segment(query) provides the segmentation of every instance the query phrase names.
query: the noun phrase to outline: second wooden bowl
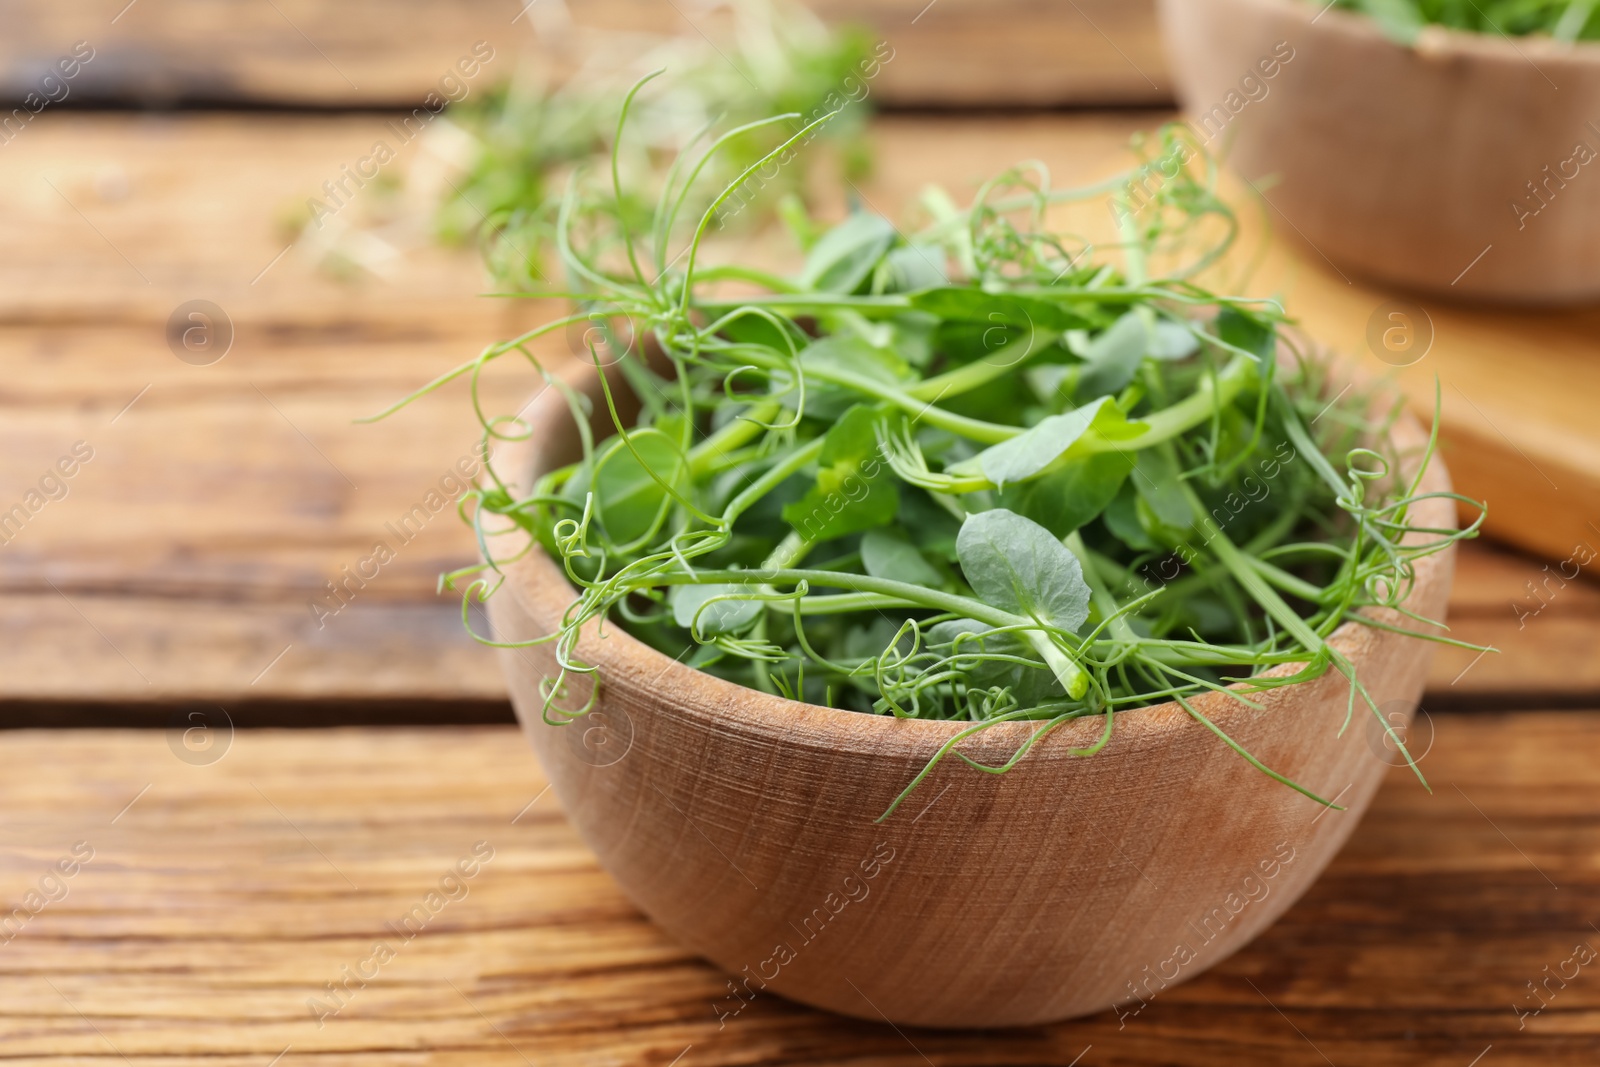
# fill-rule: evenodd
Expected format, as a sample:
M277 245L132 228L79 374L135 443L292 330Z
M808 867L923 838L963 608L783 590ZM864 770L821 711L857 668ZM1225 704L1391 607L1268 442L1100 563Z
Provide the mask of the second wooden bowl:
M578 655L599 667L599 702L587 717L559 727L541 721L540 683L557 672L549 644L502 652L516 711L570 820L629 897L674 938L728 972L726 988L706 1000L705 1012L726 1022L774 993L860 1018L934 1027L989 1027L1031 1024L1113 1008L1130 1015L1235 951L1273 922L1309 886L1347 838L1392 763L1364 712L1343 732L1349 684L1339 674L1257 695L1261 712L1208 693L1195 706L1268 765L1347 807L1334 812L1266 778L1173 704L1118 714L1110 745L1089 759L1068 754L1098 736L1098 722L1058 729L1005 775L982 774L953 759L940 767L890 819L874 821L960 724L878 717L791 702L714 678L657 653L613 626L583 635ZM1348 623L1332 638L1394 721L1408 720L1422 691L1431 644ZM497 637L518 642L553 634L575 594L557 565L537 551L508 567L506 584L488 601ZM581 455L564 401L551 389L529 411L536 439L496 454L496 470L523 480ZM1450 582L1452 554L1421 559L1408 608L1442 620ZM1002 762L1028 734L1028 726L1004 723L963 743L963 752L986 762ZM1453 506L1431 499L1412 509L1418 525L1453 528ZM1415 454L1426 437L1408 416L1397 426L1396 445ZM1448 489L1448 475L1435 459L1424 490ZM585 701L588 682L573 685L569 700Z
M1159 0L1164 38L1179 95L1198 135L1212 150L1227 149L1232 165L1262 192L1279 232L1302 239L1342 271L1455 298L1527 303L1570 303L1600 299L1600 45L1427 29L1413 48L1390 42L1370 19L1305 0Z

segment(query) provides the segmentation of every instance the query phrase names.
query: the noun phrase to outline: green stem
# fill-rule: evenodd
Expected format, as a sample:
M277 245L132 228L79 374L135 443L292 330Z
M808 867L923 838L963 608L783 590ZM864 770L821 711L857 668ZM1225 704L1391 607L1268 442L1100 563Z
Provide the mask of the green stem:
M637 583L640 587L677 584L796 584L803 581L810 585L851 589L859 593L874 593L893 598L924 608L958 615L996 627L1010 627L1022 630L1022 636L1041 657L1073 699L1080 699L1087 690L1088 677L1067 652L1057 645L1050 635L1042 630L1037 620L1011 614L972 599L897 581L836 572L787 568L762 569L758 570L698 571L693 574L675 573L641 575Z
M912 306L908 297L897 295L871 296L853 296L811 292L793 292L750 297L732 297L724 299L697 299L694 306L707 311L724 308L756 307L810 309L829 309L848 308L889 311L909 310Z
M1211 418L1214 411L1226 407L1255 376L1255 360L1246 356L1237 356L1213 379L1208 377L1201 380L1194 393L1177 403L1144 417L1142 421L1149 428L1144 433L1128 440L1106 439L1091 430L1081 439L1084 450L1091 453L1140 450L1171 440Z
M1019 340L1003 347L981 360L925 380L905 391L912 397L933 403L946 396L955 396L963 394L1013 372L1034 355L1045 350L1058 336L1052 332L1043 341L1037 333L1024 340Z
M1278 594L1255 567L1253 559L1242 552L1219 527L1207 544L1244 590L1274 621L1291 635L1311 654L1321 653L1326 643ZM1179 485L1197 517L1206 515L1203 503L1188 483L1180 481Z
M818 437L793 453L770 469L730 502L724 512L722 522L730 527L742 513L788 478L816 460L820 455L826 438Z
M1110 629L1119 641L1137 643L1138 639L1126 617L1117 614L1119 606L1099 575L1094 554L1090 552L1076 530L1065 539L1066 546L1079 560L1091 592L1091 598L1102 617L1111 619Z
M803 581L812 587L838 588L890 597L933 611L958 615L995 627L1038 627L1037 621L1000 610L973 599L898 581L848 573L811 569L777 568L754 570L699 570L693 573L675 572L642 574L632 583L641 588L653 586L688 584L752 584L793 585Z
M809 595L798 602L800 615L818 616L860 611L899 611L918 606L900 598L874 593L862 593Z
M1087 675L1067 653L1057 646L1049 634L1039 630L1028 630L1023 632L1023 637L1034 650L1038 652L1071 699L1077 700L1082 698L1087 690L1089 680Z
M725 425L692 448L688 454L691 474L698 475L705 473L715 459L744 445L766 429L763 425L779 414L782 407L776 402L763 402Z
M723 280L747 281L764 286L776 293L796 294L806 292L791 281L774 274L754 268L732 264L700 269L697 274L697 281L708 282Z
M792 567L803 559L814 546L814 542L806 539L797 531L791 530L770 553L762 565L762 570L771 570Z
M1251 566L1270 583L1285 592L1314 604L1319 602L1325 591L1319 587L1256 557L1247 557Z

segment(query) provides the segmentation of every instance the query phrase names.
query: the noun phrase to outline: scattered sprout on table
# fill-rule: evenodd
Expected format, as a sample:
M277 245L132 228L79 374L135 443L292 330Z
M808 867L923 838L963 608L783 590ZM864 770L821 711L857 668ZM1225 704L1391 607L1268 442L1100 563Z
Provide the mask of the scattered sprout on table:
M862 133L877 78L894 59L894 49L855 28L826 26L804 6L787 0L731 0L697 13L696 28L665 36L573 25L548 48L579 67L563 84L551 84L548 61L525 61L506 79L516 58L510 49L483 70L464 97L428 120L412 147L394 155L332 217L307 202L282 211L282 227L325 272L339 277L384 276L409 252L433 244L477 243L492 279L502 288L525 290L544 282L564 186L575 170L608 170L614 147L629 190L659 182L664 163L692 149L711 128L727 129L780 113L833 116L784 163L754 177L719 213L717 225L748 231L769 218L782 202L803 195L809 165L825 151L842 157L847 175L859 179L871 166ZM713 192L787 137L783 129L760 125L712 159L692 195ZM642 73L664 65L677 72L670 91L640 99L619 132L621 91ZM648 220L653 205L626 197L621 207L634 225Z

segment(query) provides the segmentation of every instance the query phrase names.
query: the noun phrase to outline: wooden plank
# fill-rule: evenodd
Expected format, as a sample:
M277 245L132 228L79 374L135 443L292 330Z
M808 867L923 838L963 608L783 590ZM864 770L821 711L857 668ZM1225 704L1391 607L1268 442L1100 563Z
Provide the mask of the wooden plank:
M0 267L0 323L137 323L160 325L185 301L202 298L221 306L235 326L241 347L254 331L291 341L319 328L338 336L384 337L447 333L481 343L512 329L525 313L525 303L478 300L488 281L472 251L439 249L432 240L428 203L408 203L402 222L381 229L378 272L330 273L305 242L292 246L306 202L381 139L399 154L390 167L408 167L424 146L422 137L402 144L383 115L315 117L198 115L113 116L49 111L0 152L0 185L8 194L0 217L0 240L11 253ZM372 227L393 208L370 188L327 222L323 233L351 223Z
M226 707L244 701L305 700L504 701L505 685L492 652L473 641L462 626L457 598L356 601L320 628L302 600L244 601L202 596L100 595L61 591L7 594L0 615L0 638L10 649L0 659L9 668L3 696L13 700L70 702L75 701L204 702Z
M27 917L0 953L0 1040L18 1065L94 1061L259 1067L278 1056L332 1063L595 1064L795 1065L1028 1064L1275 1064L1466 1065L1490 1047L1493 1064L1588 1065L1600 1036L1600 988L1583 968L1538 1013L1519 1020L1513 1006L1539 1007L1526 986L1569 960L1575 944L1600 942L1591 925L1600 849L1599 772L1588 753L1600 712L1528 713L1506 716L1442 715L1424 765L1435 791L1428 795L1404 769L1394 770L1350 843L1310 893L1249 948L1192 981L1163 991L1136 1014L1105 1013L1056 1026L986 1033L909 1030L837 1018L764 996L720 1027L712 1003L726 994L726 978L669 941L625 901L563 820L524 741L510 728L239 731L215 763L180 762L161 731L4 732L0 752L15 771L0 778L0 901L15 909L58 860L93 849L58 899ZM388 931L481 841L493 854L408 942ZM393 943L395 956L319 1021L307 1003L368 958L380 938Z
M487 654L461 637L454 602L434 595L437 573L473 558L466 532L441 512L335 618L319 620L311 606L467 453L475 435L463 392L453 387L385 424L354 424L445 368L556 310L548 303L480 300L473 253L402 247L387 278L335 282L291 251L251 284L279 250L278 206L308 192L383 127L379 117L90 116L61 113L0 154L0 187L13 195L0 220L0 358L11 371L0 391L0 513L16 505L79 440L95 455L0 551L0 696L18 700L498 698L498 675ZM1441 652L1431 688L1447 704L1518 692L1567 701L1600 691L1600 604L1585 582L1563 583L1520 556L1464 552L1453 615L1458 637L1503 648L1497 656ZM1132 131L1150 126L1150 116L1121 114L986 120L896 117L878 123L879 169L862 194L891 213L936 176L957 191L1030 153L1047 160L1058 183L1094 181L1114 168ZM1480 406L1558 394L1565 411L1591 372L1576 362L1576 319L1518 320L1530 358L1568 346L1572 363L1542 365L1548 380L1572 380L1573 390L1550 390L1534 376L1492 377L1472 354L1516 342L1496 320L1450 312L1451 332L1416 370L1437 365L1446 376L1446 452L1462 488L1491 496L1497 531L1515 536L1526 526L1496 501L1537 484L1513 448L1509 472L1461 451L1459 430L1477 416L1450 391L1457 380ZM181 301L212 298L233 316L235 347L216 365L192 367L170 352L163 325ZM1311 269L1276 252L1275 268L1311 329L1333 338L1363 313L1355 297L1307 282ZM490 376L492 402L513 406L536 386L527 371ZM1551 430L1532 416L1503 426L1529 454ZM559 363L569 346L559 337L539 351ZM152 279L147 285L118 249ZM295 649L256 677L288 645Z
M504 82L522 65L551 80L569 77L591 51L607 66L627 64L674 35L703 49L701 33L727 48L733 35L725 7L646 0L592 0L572 5L546 0L537 8L510 0L355 2L186 0L124 7L126 0L96 0L66 8L30 0L3 0L0 20L9 30L0 44L0 98L20 102L79 40L89 43L94 56L67 85L69 99L159 104L193 101L328 107L414 107L481 40L495 53L482 78ZM1151 0L1084 0L1064 7L1032 0L869 0L822 0L813 6L829 22L859 25L894 48L894 59L872 87L878 101L893 106L1026 106L1168 104L1172 98Z
M275 335L271 328L241 333L234 351L216 366L192 367L173 358L157 329L44 327L0 332L0 358L17 373L17 388L0 402L0 467L10 509L80 442L92 455L65 484L66 496L47 502L0 550L2 692L17 700L253 700L320 698L503 700L498 667L461 627L457 597L436 595L437 576L472 559L472 539L445 501L459 491L461 469L476 470L476 435L463 390L450 387L436 403L373 426L355 424L474 349L448 339ZM485 395L513 407L535 387L531 375L500 376ZM394 553L373 576L359 577L380 542Z
M70 560L51 564L59 592L35 581L17 580L0 600L0 701L259 701L316 699L497 701L504 698L504 684L492 655L465 635L455 597L431 595L435 571L419 564L373 584L322 627L308 605L312 593L248 586L163 596L128 576L103 586L58 577L71 571ZM1542 573L1532 561L1471 544L1461 553L1451 617L1452 637L1499 649L1488 656L1446 647L1436 651L1424 706L1439 708L1523 700L1581 701L1600 691L1600 615L1595 588L1579 582L1566 587L1538 616L1520 618L1512 606L1535 604L1524 586ZM471 559L472 546L464 529L439 534L438 569ZM264 550L256 573L267 575L283 561ZM338 570L305 570L309 579Z
M1550 564L1485 542L1469 543L1459 555L1449 621L1455 638L1500 650L1488 655L1441 646L1436 653L1424 706L1439 706L1495 700L1583 699L1582 695L1600 690L1600 588L1585 578L1565 582L1559 560Z

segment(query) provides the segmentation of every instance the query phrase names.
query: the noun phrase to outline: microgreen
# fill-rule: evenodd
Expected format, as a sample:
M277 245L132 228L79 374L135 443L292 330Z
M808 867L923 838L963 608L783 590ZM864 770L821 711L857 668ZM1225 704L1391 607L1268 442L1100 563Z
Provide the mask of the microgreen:
M525 76L450 111L453 122L468 134L470 164L440 208L435 225L446 240L479 239L490 270L503 285L525 288L539 284L559 213L563 183L574 168L587 164L631 175L649 174L663 152L684 159L715 125L727 130L790 110L808 116L840 109L823 133L844 152L855 173L867 169L867 157L860 137L872 80L885 58L859 29L828 29L802 6L781 1L731 5L736 30L718 46L697 33L657 42L646 58L671 63L677 72L671 92L619 105L620 94L594 87L606 80L590 76L553 88ZM809 157L802 152L797 161L745 185L719 216L719 224L746 224L765 214L779 197L792 194L803 182ZM784 138L769 128L733 139L708 161L709 171L695 187L722 186ZM619 183L612 211L631 227L643 227L667 214L635 186L631 192ZM592 46L586 68L591 72L616 65L617 42L609 35ZM746 199L762 208L743 213Z
M1334 0L1333 6L1359 11L1372 17L1392 39L1405 43L1412 43L1425 25L1434 24L1460 30L1501 35L1545 34L1561 41L1600 40L1600 19L1596 15L1600 0ZM1320 7L1324 0L1314 0Z
M560 673L545 686L545 721L567 723L594 705L570 705L568 681L599 672L578 655L579 635L608 620L671 658L754 689L863 713L968 723L906 790L949 754L970 734L1005 721L1035 726L1003 771L1054 727L1090 715L1105 722L1085 757L1108 743L1116 717L1172 700L1266 774L1329 804L1261 763L1204 716L1191 698L1212 691L1253 707L1252 694L1339 671L1349 679L1350 702L1384 721L1353 666L1327 640L1345 622L1379 625L1363 609L1402 606L1419 560L1478 530L1417 529L1410 510L1435 494L1399 477L1403 462L1427 466L1434 449L1402 458L1386 434L1395 412L1364 387L1332 388L1326 361L1296 345L1275 302L1214 294L1194 279L1221 256L1237 229L1212 187L1217 170L1181 126L1158 134L1160 159L1186 159L1114 245L1098 248L1051 231L1045 217L1053 204L1125 196L1137 170L1089 188L1054 189L1042 165L1019 167L985 184L966 210L935 190L922 199L927 223L909 232L859 208L812 243L806 261L788 277L737 264L704 266L702 240L721 194L707 195L698 220L663 190L657 215L635 228L610 182L569 184L553 240L583 317L607 327L584 355L602 368L604 434L592 439L584 400L536 361L529 342L573 318L491 347L429 388L515 353L565 391L584 456L515 491L492 463L471 512L487 562L448 577L471 599L495 594L502 566L535 544L563 566L576 594L552 642ZM478 405L489 441L526 438L536 429L515 416L490 416ZM1417 618L1413 636L1452 643L1439 626ZM800 115L778 118L791 143L809 128Z

